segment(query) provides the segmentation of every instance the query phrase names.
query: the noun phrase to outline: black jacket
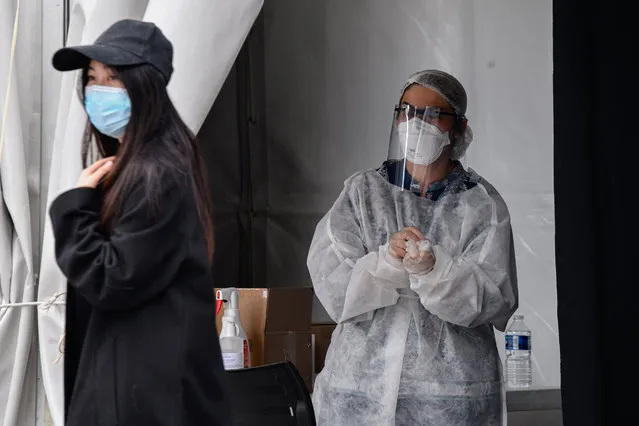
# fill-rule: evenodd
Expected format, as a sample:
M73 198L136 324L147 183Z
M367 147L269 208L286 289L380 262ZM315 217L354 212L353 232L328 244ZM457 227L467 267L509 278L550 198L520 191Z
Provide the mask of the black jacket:
M149 200L139 184L125 196L121 215L115 218L110 235L105 235L99 222L102 194L100 189L76 188L61 195L51 204L50 213L54 231L57 262L68 279L65 367L66 424L72 426L207 426L232 424L225 390L226 374L223 368L215 321L215 299L205 241L196 210L194 194L167 173L161 180L163 191L156 200Z

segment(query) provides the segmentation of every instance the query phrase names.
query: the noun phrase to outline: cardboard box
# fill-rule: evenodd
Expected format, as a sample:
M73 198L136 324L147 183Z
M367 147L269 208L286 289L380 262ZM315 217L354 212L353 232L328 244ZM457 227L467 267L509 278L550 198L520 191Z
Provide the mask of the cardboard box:
M312 288L238 288L240 295L239 303L240 319L249 339L251 366L257 366L285 361L293 362L311 390L313 375L311 341L311 325L313 292ZM224 311L222 307L216 319L218 334L221 329L221 321Z
M313 378L313 370L312 361L313 357L312 348L312 336L311 332L293 332L270 333L266 335L264 350L264 363L269 364L284 361L291 361L296 367L300 375L306 384L309 392L312 392Z
M326 354L331 341L333 331L335 330L336 324L315 324L311 326L311 331L315 336L314 360L315 358L314 366L314 374L319 374L324 366Z

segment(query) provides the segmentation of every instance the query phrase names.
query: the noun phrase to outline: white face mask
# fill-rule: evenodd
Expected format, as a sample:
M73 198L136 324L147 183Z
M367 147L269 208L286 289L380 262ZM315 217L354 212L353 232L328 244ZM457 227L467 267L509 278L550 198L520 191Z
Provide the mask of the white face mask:
M441 155L445 147L451 144L448 132L442 133L439 128L418 118L411 118L410 120L399 123L398 128L399 144L408 161L415 164L427 166L435 162Z

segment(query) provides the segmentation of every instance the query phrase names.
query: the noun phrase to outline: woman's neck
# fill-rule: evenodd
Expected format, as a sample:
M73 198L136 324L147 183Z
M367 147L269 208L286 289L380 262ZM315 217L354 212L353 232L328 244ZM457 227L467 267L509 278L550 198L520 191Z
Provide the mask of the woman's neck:
M449 156L443 154L437 161L427 166L415 164L407 161L406 166L407 170L413 180L414 179L420 183L420 191L423 197L424 196L429 185L435 182L443 180L445 177L455 169L455 163L451 161Z

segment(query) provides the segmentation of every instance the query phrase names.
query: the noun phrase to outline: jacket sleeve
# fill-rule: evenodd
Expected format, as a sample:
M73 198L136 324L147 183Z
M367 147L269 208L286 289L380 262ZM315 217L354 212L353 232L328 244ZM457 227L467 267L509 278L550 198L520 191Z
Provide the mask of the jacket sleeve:
M331 209L318 224L310 249L307 263L316 295L332 319L338 323L349 320L360 321L372 318L374 310L396 304L399 296L396 288L409 287L408 275L402 266L401 261L393 259L388 254L386 245L368 250L363 240L361 218L358 214L357 197L348 193L357 193L353 187L349 191L348 184Z
M465 245L459 254L451 254L445 247L435 244L433 249L436 260L433 270L423 275L410 275L411 288L418 294L425 308L445 321L466 327L474 327L484 324L491 324L503 332L508 320L518 305L518 296L516 267L510 218L502 213L501 218L497 217L496 210L506 211L505 206L493 210L483 223L474 225L479 229L474 237Z
M102 233L99 219L102 195L98 190L89 188L76 188L60 195L52 204L50 212L55 240L55 248L58 265L69 280L69 284L96 309L107 310L128 310L144 304L162 292L172 281L185 256L181 235L183 214L182 191L175 185L164 188L153 207L139 184L124 199L122 213L115 221L113 229L109 238Z

